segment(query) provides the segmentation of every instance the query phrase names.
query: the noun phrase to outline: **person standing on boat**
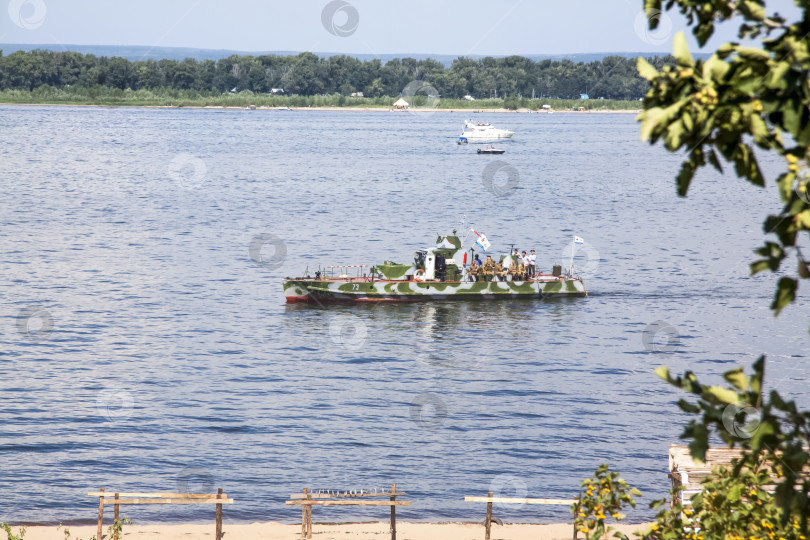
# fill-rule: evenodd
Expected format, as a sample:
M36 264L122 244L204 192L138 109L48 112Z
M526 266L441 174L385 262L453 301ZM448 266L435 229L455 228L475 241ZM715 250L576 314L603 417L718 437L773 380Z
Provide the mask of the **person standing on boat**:
M523 250L521 256L520 260L521 266L521 273L524 281L529 277L529 268L530 264L529 259L525 250Z
M446 259L441 253L437 253L435 259L435 276L439 281L444 282L446 279Z
M528 257L529 263L529 276L533 278L536 277L536 257L535 250L532 249Z

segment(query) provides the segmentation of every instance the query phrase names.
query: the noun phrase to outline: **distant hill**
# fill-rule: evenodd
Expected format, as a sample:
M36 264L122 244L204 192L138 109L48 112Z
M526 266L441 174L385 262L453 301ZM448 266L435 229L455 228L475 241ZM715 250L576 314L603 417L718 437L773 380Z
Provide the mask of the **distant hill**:
M131 61L152 59L156 60L165 59L182 60L186 58L192 58L196 60L217 60L234 55L245 55L249 56L270 55L286 56L297 55L301 51L246 51L169 47L125 46L91 45L18 44L0 44L0 49L6 55L19 50L27 52L38 49L53 51L71 51L99 56L114 57L121 57ZM617 52L603 53L582 53L562 55L547 55L539 54L519 55L536 61L548 59L556 61L567 59L576 62L590 62L599 61L607 56L618 56L629 58L640 56L648 57L665 56L661 53ZM406 53L377 55L344 53L363 61L379 59L384 63L395 58L434 59L448 67L459 55L411 54ZM343 53L317 52L317 56L324 57L336 56ZM692 53L695 57L704 59L709 57L707 53ZM464 55L477 60L488 55ZM503 57L506 55L491 55L495 57Z

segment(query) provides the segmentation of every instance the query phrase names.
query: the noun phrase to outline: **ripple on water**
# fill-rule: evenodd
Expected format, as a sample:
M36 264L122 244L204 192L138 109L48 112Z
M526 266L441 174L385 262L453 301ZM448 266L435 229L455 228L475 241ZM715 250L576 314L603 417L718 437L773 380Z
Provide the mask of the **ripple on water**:
M730 191L713 173L699 175L689 199L675 198L673 180L679 158L639 143L632 115L505 115L489 119L518 132L502 159L519 171L519 189L504 198L485 191L482 176L486 160L453 143L464 114L438 113L429 117L375 113L97 109L0 106L8 122L0 135L4 237L0 250L2 423L0 451L5 470L1 514L10 521L90 523L95 510L88 490L162 491L223 489L240 502L227 510L228 521L298 520L282 501L302 488L382 488L396 482L415 503L400 514L412 520L478 520L480 511L462 503L464 496L496 490L503 494L569 498L601 462L608 461L645 492L645 501L666 495L667 445L676 442L685 420L673 404L679 397L651 373L659 364L713 378L766 352L773 386L807 405L806 306L791 307L791 316L774 319L767 310L774 282L769 276L748 277L747 265L762 233L745 216L764 214L776 194L744 185ZM593 270L584 276L590 297L577 301L316 308L284 305L279 279L324 264L371 264L388 259L407 261L439 233L458 226L463 220L488 234L495 250L535 248L543 270L562 261L572 234L584 237L590 249L574 261ZM279 268L258 265L250 252L251 240L264 233L281 239L286 253ZM128 513L136 522L210 520L210 512L196 508L179 511L144 507ZM567 507L499 509L506 520L539 521L569 520ZM18 316L32 308L54 323L18 332ZM318 519L346 519L346 514L319 508ZM360 510L351 519L380 519L380 511ZM349 317L352 336L331 330ZM632 517L649 520L651 512L641 503Z

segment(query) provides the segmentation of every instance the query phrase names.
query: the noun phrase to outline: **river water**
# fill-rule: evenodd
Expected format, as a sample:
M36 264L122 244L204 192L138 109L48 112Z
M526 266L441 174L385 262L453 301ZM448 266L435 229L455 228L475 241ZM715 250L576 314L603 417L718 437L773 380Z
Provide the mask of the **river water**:
M282 502L304 486L319 489L380 489L396 482L414 506L399 509L403 519L478 521L484 505L463 502L465 494L569 498L600 463L608 461L645 494L630 520L650 519L647 501L667 495L667 452L687 420L673 404L682 396L651 374L661 364L717 382L724 371L768 354L768 385L808 406L808 306L800 301L776 320L768 309L775 281L773 276L748 277L747 265L762 240L761 221L778 203L772 187L763 190L715 173L700 173L688 199L677 198L673 184L680 158L640 142L633 114L472 115L518 132L502 156L478 156L473 145L454 144L466 113L310 112L2 106L0 110L0 316L0 463L0 521L51 523L92 522L97 504L87 491L207 491L222 487L237 503L225 509L225 521L298 520L301 511ZM573 234L585 238L574 259L590 293L585 300L321 307L285 306L280 280L326 264L348 265L411 260L414 250L431 245L437 234L472 227L488 235L494 251L536 249L541 270L568 259ZM144 506L123 511L137 523L212 521L212 509ZM506 521L570 521L566 506L509 506L494 511ZM388 510L318 510L315 519L385 519ZM772 179L779 164L765 158L763 165Z

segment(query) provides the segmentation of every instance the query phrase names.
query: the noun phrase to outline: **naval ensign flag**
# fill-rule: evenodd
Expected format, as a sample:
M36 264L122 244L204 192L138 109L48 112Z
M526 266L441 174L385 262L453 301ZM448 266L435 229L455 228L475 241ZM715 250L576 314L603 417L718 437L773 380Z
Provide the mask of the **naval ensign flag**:
M484 235L479 233L473 229L470 230L477 236L476 244L480 246L483 251L487 251L491 245L490 243Z
M573 238L573 242L571 250L571 254L570 273L573 274L573 263L576 246L584 244L584 239L575 235Z

